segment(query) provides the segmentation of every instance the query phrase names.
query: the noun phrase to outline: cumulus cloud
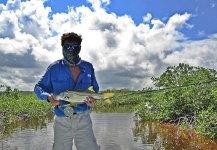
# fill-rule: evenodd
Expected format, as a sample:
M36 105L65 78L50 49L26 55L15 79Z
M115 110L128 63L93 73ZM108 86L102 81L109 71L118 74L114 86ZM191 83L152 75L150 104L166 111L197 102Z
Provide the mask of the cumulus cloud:
M198 41L189 41L187 37L179 30L183 28L193 28L193 25L187 23L192 15L187 13L181 14L175 14L169 18L168 22L163 22L162 20L152 19L152 15L149 13L143 18L145 22L136 25L130 16L124 15L119 17L114 13L107 13L104 7L110 4L110 0L87 0L93 6L90 8L84 6L76 7L72 6L68 8L68 12L57 13L50 15L52 10L48 7L44 7L43 0L38 1L34 0L23 2L19 0L8 0L6 5L0 4L0 63L3 64L0 68L0 83L8 85L23 90L32 90L34 85L40 78L49 64L58 59L62 58L60 39L62 33L74 31L83 36L81 55L82 59L86 60L93 63L101 90L106 89L120 88L139 89L152 85L150 78L153 76L158 76L170 65L176 65L183 62L192 65L207 67L217 69L215 61L216 57L215 51L216 47L217 36L213 35L207 39Z
M149 13L147 13L146 16L143 17L143 21L146 22L150 22L150 21L152 17L153 16Z
M175 61L175 60L179 60L179 62L181 62L189 64L196 66L204 66L209 68L216 69L217 68L217 64L215 59L217 56L216 52L217 34L212 35L209 39L194 41L187 41L184 43L180 43L180 46L178 47L182 47L182 50L180 51L176 51L164 58L163 61L164 62L171 65L173 65Z
M102 9L102 6L103 4L106 5L110 4L110 0L87 0L88 2L92 4L92 8L96 11Z

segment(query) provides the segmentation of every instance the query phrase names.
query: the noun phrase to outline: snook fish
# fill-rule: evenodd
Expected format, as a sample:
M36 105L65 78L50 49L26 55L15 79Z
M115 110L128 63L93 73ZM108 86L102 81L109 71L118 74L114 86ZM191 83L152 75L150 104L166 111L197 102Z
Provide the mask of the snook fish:
M55 99L60 100L68 101L69 102L73 105L84 103L84 99L85 101L87 97L90 96L97 100L102 100L106 103L108 104L112 104L112 102L108 99L111 97L113 97L114 93L96 93L89 89L91 89L90 87L88 90L84 91L67 91L57 94L58 95L53 95Z

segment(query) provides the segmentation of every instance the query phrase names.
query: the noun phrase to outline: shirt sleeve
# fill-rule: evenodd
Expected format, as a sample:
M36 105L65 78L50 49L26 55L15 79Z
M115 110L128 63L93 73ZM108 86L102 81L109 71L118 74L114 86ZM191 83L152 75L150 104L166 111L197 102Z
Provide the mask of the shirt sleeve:
M34 89L34 91L36 95L39 98L37 99L43 100L47 100L47 99L50 94L51 92L52 94L52 85L50 76L51 72L51 70L50 72L51 68L49 66L46 72L35 86Z

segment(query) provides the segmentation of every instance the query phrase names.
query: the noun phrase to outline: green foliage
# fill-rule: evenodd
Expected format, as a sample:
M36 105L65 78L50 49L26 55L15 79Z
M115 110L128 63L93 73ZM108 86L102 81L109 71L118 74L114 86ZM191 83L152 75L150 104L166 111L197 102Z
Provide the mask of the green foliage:
M27 92L15 90L13 90L8 86L1 85L0 100L1 105L0 106L0 125L1 129L4 129L3 126L8 125L10 125L10 123L21 119L40 118L53 113L53 109L51 105L48 103L41 101L38 100L33 92Z
M212 69L207 69L200 67L196 67L185 64L179 64L178 66L168 67L166 71L158 78L152 78L153 82L159 92L152 93L151 97L147 101L139 103L136 108L137 109L136 116L144 120L159 120L164 122L168 122L172 123L186 127L196 128L197 132L208 135L212 137L217 137L216 125L217 119L216 120L217 102L217 95L216 78L217 72ZM207 119L202 119L201 115L202 115L206 114Z
M197 131L201 133L203 133L208 136L214 138L217 136L217 117L216 108L215 110L213 105L208 108L208 109L200 111L200 112L197 117L196 124L197 125L195 129Z
M180 63L178 66L168 67L166 70L160 77L156 78L152 77L153 82L156 87L167 87L165 88L171 87L184 86L193 84L197 84L201 82L210 81L215 80L216 78L217 72L213 69L206 69L202 67L198 67L190 66L187 64Z

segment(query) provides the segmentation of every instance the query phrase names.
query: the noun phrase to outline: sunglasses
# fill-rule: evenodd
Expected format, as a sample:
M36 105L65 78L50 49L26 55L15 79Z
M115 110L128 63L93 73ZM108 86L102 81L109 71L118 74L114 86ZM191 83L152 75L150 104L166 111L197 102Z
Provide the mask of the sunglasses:
M70 49L71 47L72 49L73 50L80 50L81 46L77 44L72 45L64 44L63 47L63 49L69 51Z

